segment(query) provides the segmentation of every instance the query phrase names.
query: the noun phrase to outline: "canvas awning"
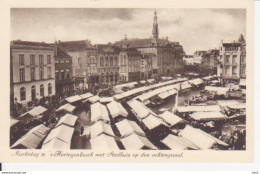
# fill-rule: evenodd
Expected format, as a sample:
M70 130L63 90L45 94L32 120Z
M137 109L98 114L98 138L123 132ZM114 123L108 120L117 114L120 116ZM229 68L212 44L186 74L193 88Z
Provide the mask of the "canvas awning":
M107 105L108 111L109 109L110 115L113 117L111 118L115 118L119 116L127 117L128 115L128 113L125 109L121 104L122 103L119 103L115 101L112 102L108 104Z
M61 125L57 127L51 130L51 131L44 141L43 145L44 144L45 144L52 140L52 139L56 138L65 142L70 143L71 143L72 136L74 132L74 128L64 125Z
M161 77L162 80L172 80L174 78L170 77Z
M83 93L85 94L81 94L80 96L82 99L86 99L92 97L94 95L91 93Z
M202 78L204 80L210 80L214 77L212 76L207 76Z
M219 111L221 110L219 106L217 105L208 105L204 106L179 106L177 109L178 112L184 112L182 113L189 112L208 112Z
M35 149L39 146L42 141L46 136L48 133L50 129L42 124L33 128L27 133L14 143L11 147L11 148L15 148L21 146L22 146L28 149Z
M125 119L121 121L117 123L116 122L116 127L117 127L120 133L121 137L124 137L129 135L133 133L136 133L140 135L145 136L145 134L143 130L138 126L136 122L129 120Z
M160 116L168 125L173 126L179 123L182 123L187 122L178 116L168 111L163 112L165 113L160 114Z
M161 119L151 114L148 115L150 116L145 117L147 118L142 119L142 123L150 130L154 129L162 125L167 126L165 122Z
M76 122L78 118L76 115L68 114L64 115L63 117L61 117L59 121L55 127L57 127L63 124L71 127L74 127Z
M191 127L192 126L186 125L186 127L180 131L179 135L189 141L200 149L210 149L215 144L223 145L224 146L228 146L228 144L227 144L222 141L199 129Z
M125 97L123 94L122 96L122 92L121 94L117 94L113 96L114 100L119 101L121 99Z
M47 109L41 106L36 106L38 107L35 107L31 110L19 116L20 117L25 117L23 116L28 115L34 117L41 115L45 112L47 111Z
M178 94L176 93L179 92L175 89L172 89L167 92L170 93L172 95Z
M136 82L129 82L131 83L127 83L114 86L114 89L122 88L126 87L130 88L134 88L136 84L137 85L139 83Z
M68 103L72 103L82 100L82 98L78 95L74 95L76 96L73 96L65 98L65 99Z
M221 112L217 111L218 112L195 112L190 115L190 117L191 117L196 120L201 121L208 121L215 120L213 121L220 120L224 120L228 118L223 114Z
M12 118L10 118L10 127L14 126L15 125L19 122L19 120Z
M89 102L93 104L94 103L98 102L100 99L100 97L96 95L97 96L93 96L82 102L90 101Z
M107 124L102 121L99 121L97 122L90 127L91 138L93 138L100 135L100 134L104 133L108 135L114 136L114 133L112 129L110 124Z
M108 103L114 101L113 97L101 97L99 101L102 103Z
M195 150L199 149L198 147L182 138L171 134L170 133L167 137L162 140L162 144L163 143L172 150L178 149L180 150L195 149Z
M127 103L133 111L137 116L140 119L142 119L146 117L151 113L155 115L155 113L153 112L141 102L136 100L130 100L132 101L128 101Z
M194 79L190 80L189 79L189 83L194 85L198 85L203 84L203 80L199 78Z
M183 89L187 89L193 87L186 81L184 82L183 83L182 81L181 86L182 91Z
M163 92L159 94L158 93L158 97L162 99L166 99L168 97L172 95L170 93L166 91L167 92Z
M147 149L155 150L157 149L148 139L142 136L138 135L134 133L122 139L121 140L122 143L126 150L140 150L145 148L145 149L149 148Z
M238 103L240 104L235 104L227 106L231 109L246 109L246 103Z
M57 112L61 111L65 111L71 113L75 110L76 107L68 103L66 104L61 106L55 111Z
M223 87L218 87L210 86L206 86L205 89L206 90L210 92L214 92L218 94L219 95L226 95L229 90L229 88Z
M54 149L65 149L69 150L70 149L71 143L65 142L57 138L54 138L45 144L43 144L41 149L51 150Z
M225 107L232 105L238 104L240 103L236 100L219 100L216 102L220 105L218 106Z
M242 86L246 86L246 79L240 79L240 81L239 85Z
M146 81L149 83L151 83L155 82L155 79L147 79Z
M140 82L141 84L145 84L147 82L145 80L141 80Z
M115 140L113 137L103 134L100 135L96 137L91 139L90 141L91 145L91 149L94 150L119 150L119 149Z
M98 102L91 105L91 121L95 122L94 121L102 120L110 122L110 120L107 109L106 107Z

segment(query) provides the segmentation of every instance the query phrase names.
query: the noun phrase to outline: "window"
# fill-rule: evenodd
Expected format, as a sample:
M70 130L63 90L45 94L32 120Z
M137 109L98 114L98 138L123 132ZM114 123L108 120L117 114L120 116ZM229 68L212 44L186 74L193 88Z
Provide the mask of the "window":
M237 66L233 66L232 71L232 75L237 75Z
M114 63L116 67L118 64L117 60L118 62L117 57L115 57L115 63Z
M51 55L47 55L47 64L51 64Z
M35 55L30 55L30 63L31 65L35 65Z
M109 61L107 56L105 59L105 62L106 66L109 66Z
M70 78L69 75L69 70L67 68L66 73L66 78L69 79Z
M40 77L40 79L44 79L44 69L45 68L41 67L39 69L40 73L39 71Z
M56 70L55 73L55 78L58 79L59 79L59 70Z
M20 76L20 82L26 81L25 80L25 70L26 69L22 68L19 70Z
M64 70L61 70L61 79L65 79L65 75Z
M243 65L241 67L241 74L244 74L242 75L246 74L246 67L247 66Z
M50 82L48 85L48 95L51 95L52 93L52 84Z
M35 80L35 68L31 68L31 79L32 81Z
M242 61L241 59L242 63L246 63L246 56L244 55L242 55Z
M230 55L226 55L226 62L229 63L229 61Z
M234 64L237 63L237 55L233 55L232 60L233 65Z
M47 71L48 77L49 78L51 78L51 67L48 67Z
M110 66L113 66L113 58L111 56L110 61Z
M39 55L39 64L42 65L44 64L43 55Z
M26 100L26 91L25 87L22 87L20 90L20 99L21 101Z
M44 85L42 83L40 86L40 96L44 96Z
M19 54L19 65L24 65L24 54Z
M100 66L104 66L104 58L102 56L100 59Z

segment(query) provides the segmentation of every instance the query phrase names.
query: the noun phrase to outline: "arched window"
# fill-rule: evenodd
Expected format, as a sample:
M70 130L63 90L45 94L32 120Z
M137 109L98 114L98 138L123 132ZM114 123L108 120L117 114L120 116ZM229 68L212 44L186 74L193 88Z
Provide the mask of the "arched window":
M44 96L44 85L42 83L40 86L40 96Z
M109 61L107 56L105 59L105 62L106 66L109 66Z
M48 85L48 94L51 95L52 93L52 84L50 82Z
M25 87L22 87L20 90L20 99L21 101L26 100L26 91Z
M113 66L113 58L111 56L110 61L110 66Z
M116 61L118 61L117 58L118 57L115 57L114 62L115 66L119 65L118 64L118 62Z
M102 56L100 59L100 66L104 66L104 58Z

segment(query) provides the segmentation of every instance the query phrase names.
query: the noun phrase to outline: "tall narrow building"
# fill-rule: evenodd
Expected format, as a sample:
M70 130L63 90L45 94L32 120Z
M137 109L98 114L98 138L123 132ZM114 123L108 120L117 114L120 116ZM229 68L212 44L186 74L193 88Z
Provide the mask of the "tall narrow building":
M153 29L152 32L153 38L158 39L159 37L158 23L157 20L157 13L155 10L154 15Z

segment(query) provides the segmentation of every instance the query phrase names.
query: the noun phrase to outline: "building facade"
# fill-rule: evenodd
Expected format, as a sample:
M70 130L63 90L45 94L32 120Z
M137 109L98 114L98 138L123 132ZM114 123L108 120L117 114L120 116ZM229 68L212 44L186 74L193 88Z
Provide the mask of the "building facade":
M39 99L45 96L50 96L55 94L55 75L54 52L54 47L49 45L45 43L35 42L22 41L18 40L19 41L11 41L11 57L12 85L13 96L14 100L20 103L24 103L35 100L35 99Z
M234 41L230 43L221 43L219 55L218 75L220 76L224 83L227 82L232 82L237 83L239 82L241 78L245 78L246 76L246 43L243 37L243 35L241 35L238 41Z
M66 95L65 96L69 95L73 92L74 86L74 79L72 75L73 74L72 67L72 57L69 55L61 48L56 44L55 47L55 79L56 89L56 93L62 96Z
M185 55L183 58L183 64L186 65L193 65L194 64L193 59L193 55Z
M140 73L141 71L140 78L143 79L141 80L146 79L152 78L153 60L155 56L156 55L149 53L145 53L147 54L142 54L140 65Z

